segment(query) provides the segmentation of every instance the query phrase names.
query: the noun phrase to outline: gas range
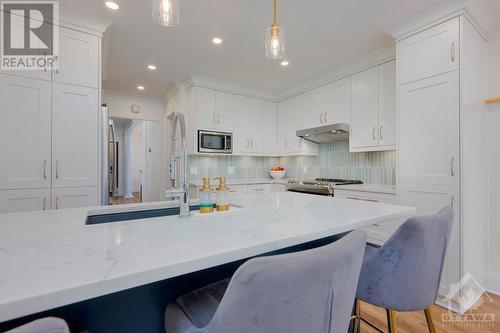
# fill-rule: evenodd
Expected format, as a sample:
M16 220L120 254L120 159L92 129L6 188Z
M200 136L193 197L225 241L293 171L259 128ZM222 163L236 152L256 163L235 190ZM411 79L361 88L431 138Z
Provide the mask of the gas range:
M314 194L328 196L334 196L334 186L345 185L359 184L363 184L363 182L359 180L333 179L325 178L317 178L314 180L302 180L290 179L286 186L287 191L303 193Z

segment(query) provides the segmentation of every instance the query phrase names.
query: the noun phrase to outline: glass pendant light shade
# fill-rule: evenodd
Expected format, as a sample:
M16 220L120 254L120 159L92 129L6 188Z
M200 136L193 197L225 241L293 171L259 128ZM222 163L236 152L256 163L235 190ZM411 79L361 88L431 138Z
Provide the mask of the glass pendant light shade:
M273 25L267 29L266 34L266 56L270 59L280 59L284 57L285 53L285 32L284 28L277 25Z
M153 19L158 23L165 26L170 27L177 26L179 23L179 0L153 0Z

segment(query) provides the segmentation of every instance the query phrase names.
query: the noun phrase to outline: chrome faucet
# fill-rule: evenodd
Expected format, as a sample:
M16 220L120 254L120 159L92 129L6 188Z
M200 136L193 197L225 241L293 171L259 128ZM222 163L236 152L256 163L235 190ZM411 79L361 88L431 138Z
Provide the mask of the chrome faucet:
M171 145L170 168L170 179L172 183L172 187L165 189L165 198L175 198L179 199L180 207L180 212L179 217L190 217L189 193L187 163L186 127L184 114L178 112L174 112L167 117L171 123ZM180 130L180 152L176 153L177 147L177 124L179 124ZM177 178L177 161L180 160L180 167L181 171L180 176L180 186L176 186Z

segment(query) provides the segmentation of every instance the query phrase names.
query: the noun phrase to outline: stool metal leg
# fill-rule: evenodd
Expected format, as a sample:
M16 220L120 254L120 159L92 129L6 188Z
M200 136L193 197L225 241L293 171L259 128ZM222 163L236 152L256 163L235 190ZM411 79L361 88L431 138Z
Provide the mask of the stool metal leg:
M436 330L433 322L432 317L431 309L429 308L424 310L425 315L428 327L430 333L436 333Z
M397 333L397 332L396 311L388 309L386 309L388 326L388 332L391 333Z

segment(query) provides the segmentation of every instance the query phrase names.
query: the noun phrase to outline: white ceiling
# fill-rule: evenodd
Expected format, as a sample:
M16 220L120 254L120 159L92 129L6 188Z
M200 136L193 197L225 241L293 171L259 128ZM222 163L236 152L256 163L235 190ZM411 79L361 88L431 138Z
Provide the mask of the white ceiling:
M272 94L280 94L328 72L333 72L361 60L369 54L392 45L392 39L383 32L384 29L440 1L432 0L278 0L278 21L286 30L286 58L291 62L287 69L282 69L277 61L268 60L264 53L265 29L270 25L272 18L272 0L180 0L180 26L173 28L165 28L151 20L152 0L115 0L120 6L119 11L112 11L105 7L103 0L60 0L61 6L74 10L84 15L106 20L112 22L109 53L108 76L103 85L104 89L120 92L161 97L175 81L184 80L190 73L231 83ZM216 47L210 41L215 35L223 38L223 45ZM149 72L146 67L150 62L158 66L157 72ZM140 83L147 88L141 93L135 88Z

